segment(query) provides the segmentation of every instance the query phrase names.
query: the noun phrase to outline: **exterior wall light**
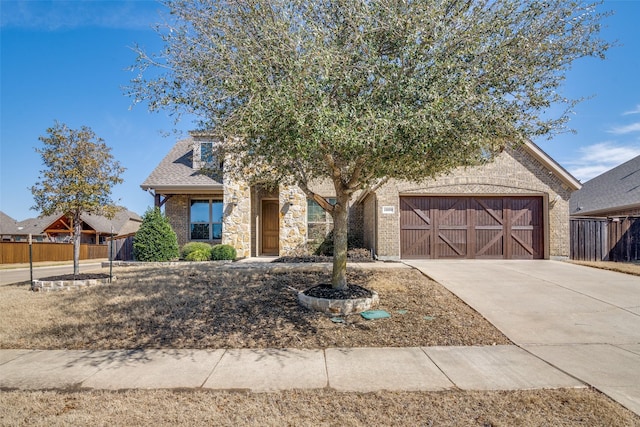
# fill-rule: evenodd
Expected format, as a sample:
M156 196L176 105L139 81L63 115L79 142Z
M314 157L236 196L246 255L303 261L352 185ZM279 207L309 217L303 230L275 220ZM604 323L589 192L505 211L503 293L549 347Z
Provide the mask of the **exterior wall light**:
M294 203L295 198L294 191L292 190L290 190L288 200L289 205L293 205Z
M234 194L231 200L231 202L233 206L237 206L238 202L238 198L237 195Z

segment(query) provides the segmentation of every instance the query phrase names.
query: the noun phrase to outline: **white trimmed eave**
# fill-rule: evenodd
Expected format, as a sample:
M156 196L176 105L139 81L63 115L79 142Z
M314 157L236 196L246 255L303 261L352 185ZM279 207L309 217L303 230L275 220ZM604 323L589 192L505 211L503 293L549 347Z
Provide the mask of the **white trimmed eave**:
M223 192L223 184L209 185L156 185L158 186L142 184L141 188L146 191L150 190L157 194L205 194L210 193L215 194L219 194Z
M573 191L579 190L582 186L579 180L578 180L539 147L531 141L527 141L523 146L527 152L535 158L554 174Z
M636 203L637 204L631 204L619 206L612 206L604 208L587 211L578 210L574 212L572 212L570 216L574 218L583 217L623 217L627 215L610 215L611 212L621 212L629 210L640 209L640 204Z

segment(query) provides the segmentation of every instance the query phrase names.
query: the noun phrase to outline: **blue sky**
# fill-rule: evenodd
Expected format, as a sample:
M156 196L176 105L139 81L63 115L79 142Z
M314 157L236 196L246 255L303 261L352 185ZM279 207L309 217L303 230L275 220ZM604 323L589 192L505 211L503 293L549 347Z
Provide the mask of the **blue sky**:
M161 47L161 41L152 29L153 24L160 21L162 6L154 1L66 1L0 0L0 210L18 220L37 216L38 212L30 209L34 202L29 189L35 183L42 168L40 156L33 150L40 145L38 139L56 120L75 128L87 125L112 148L112 154L127 170L123 177L125 182L114 188L113 197L120 204L140 214L153 204L152 197L138 187L180 137L194 125L187 119L175 125L173 118L163 113L149 113L144 105L131 106L131 100L123 94L122 87L128 84L134 74L126 69L135 62L135 54L130 48L136 43L155 52ZM571 98L593 97L578 105L569 125L577 134L562 134L551 140L543 139L534 141L558 162L583 182L640 154L640 4L640 0L605 1L601 9L616 11L615 15L606 20L602 36L608 40L617 40L620 45L610 50L605 61L590 58L577 61L568 76L562 93Z

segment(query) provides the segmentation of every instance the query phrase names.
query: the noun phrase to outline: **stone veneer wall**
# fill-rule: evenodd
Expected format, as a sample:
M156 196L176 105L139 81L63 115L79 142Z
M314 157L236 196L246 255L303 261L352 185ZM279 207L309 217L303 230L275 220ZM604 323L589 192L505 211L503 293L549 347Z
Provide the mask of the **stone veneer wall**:
M306 249L307 237L307 196L296 186L281 186L279 190L280 216L280 256L296 254ZM349 230L350 240L357 240L362 242L363 234L363 219L364 211L362 205L353 203L349 208ZM333 186L329 179L321 182L317 182L310 185L311 190L325 197L335 197L335 191ZM293 195L293 200L289 200L291 195ZM357 200L357 193L353 198Z
M481 167L459 168L439 178L418 183L392 180L376 191L377 229L367 228L366 242L375 241L375 251L381 259L399 259L400 253L399 231L400 227L399 200L400 194L436 195L535 195L543 196L543 208L547 210L545 220L545 240L548 246L546 257L565 257L569 255L569 198L572 191L559 178L526 152L523 148L507 149L492 162ZM382 214L382 206L394 206L394 214Z
M279 193L280 216L279 229L279 252L281 256L294 254L306 246L307 224L306 218L307 212L307 199L305 193L295 186L281 186Z
M251 189L246 183L239 180L233 180L228 177L223 181L223 215L222 238L221 243L231 245L236 249L238 258L251 257ZM234 196L237 200L237 204L233 204Z

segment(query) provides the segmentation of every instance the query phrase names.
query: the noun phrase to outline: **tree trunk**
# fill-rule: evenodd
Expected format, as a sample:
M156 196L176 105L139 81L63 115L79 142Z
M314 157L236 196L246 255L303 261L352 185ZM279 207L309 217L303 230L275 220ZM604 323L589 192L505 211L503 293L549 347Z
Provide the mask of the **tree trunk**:
M81 221L79 217L74 218L74 222L73 227L74 231L73 240L73 245L74 259L73 272L74 276L79 275L79 262L80 258L81 238L82 226Z
M348 213L347 209L348 203L348 198L338 196L338 200L333 213L333 234L334 240L333 244L334 248L332 282L332 288L337 289L347 289L347 284L346 273L347 255Z

